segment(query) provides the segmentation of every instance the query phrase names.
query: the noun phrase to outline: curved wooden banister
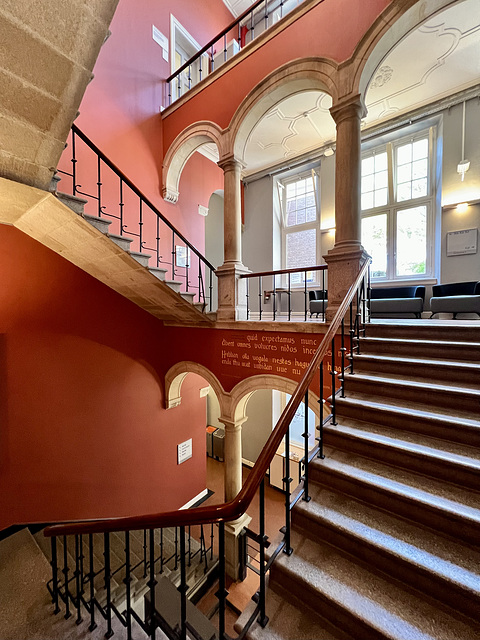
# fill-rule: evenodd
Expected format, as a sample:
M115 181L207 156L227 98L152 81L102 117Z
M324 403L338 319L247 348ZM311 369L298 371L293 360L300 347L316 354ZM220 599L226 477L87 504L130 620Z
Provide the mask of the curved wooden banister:
M247 510L255 495L256 491L265 475L270 464L314 376L316 370L330 348L331 343L368 268L369 260L367 260L360 270L354 282L349 289L330 324L329 328L292 396L281 415L277 424L266 443L239 494L230 502L217 505L138 516L105 519L53 525L45 528L45 535L49 537L63 535L137 530L221 522L227 522L238 518Z

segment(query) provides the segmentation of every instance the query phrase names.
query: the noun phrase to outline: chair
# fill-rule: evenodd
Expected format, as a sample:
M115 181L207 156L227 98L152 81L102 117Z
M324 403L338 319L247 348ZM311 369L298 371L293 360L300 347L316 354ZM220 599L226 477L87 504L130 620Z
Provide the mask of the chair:
M433 296L430 300L431 319L436 313L452 313L454 320L458 313L473 313L480 316L480 281L472 281L468 282L453 283L434 285L432 289Z
M328 294L327 290L309 290L309 304L310 318L315 313L318 319L319 314L325 315L326 307L327 309L328 302L327 298Z

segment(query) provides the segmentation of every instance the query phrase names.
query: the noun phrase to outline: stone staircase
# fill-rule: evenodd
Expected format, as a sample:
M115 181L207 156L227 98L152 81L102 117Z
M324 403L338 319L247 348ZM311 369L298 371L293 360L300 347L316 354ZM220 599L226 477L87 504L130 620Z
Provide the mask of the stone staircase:
M355 373L345 379L346 398L337 398L337 424L325 426L325 460L316 459L310 468L311 502L299 501L292 512L292 556L283 555L272 565L266 609L270 620L265 630L257 626L247 636L251 638L293 640L387 640L471 640L480 638L480 517L480 323L459 326L427 322L422 325L369 324L366 337L361 340L361 354L354 359Z
M196 322L202 324L203 319L207 319L211 322L215 320L216 313L205 313L206 305L202 302L194 302L195 293L181 290L183 283L177 280L166 279L167 269L149 266L151 255L143 252L136 252L129 249L134 239L124 235L117 235L109 233L109 227L112 222L110 218L89 215L85 211L85 206L89 203L86 199L66 193L58 190L60 179L59 175L55 174L52 179L50 190L57 198L96 230L104 235L124 251L143 267L158 280L163 283L180 298L202 314L196 316ZM174 306L178 309L185 305L178 301ZM190 320L187 313L186 321ZM174 320L178 319L178 312Z

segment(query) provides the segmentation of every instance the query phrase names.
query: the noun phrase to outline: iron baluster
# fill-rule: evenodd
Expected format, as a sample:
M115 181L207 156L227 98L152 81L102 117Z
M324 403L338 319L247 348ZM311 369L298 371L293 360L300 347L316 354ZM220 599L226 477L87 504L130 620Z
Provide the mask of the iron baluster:
M113 634L112 625L112 612L111 589L111 579L110 556L110 535L108 532L104 534L104 572L106 596L105 615L107 623L107 631L105 635L106 638L110 638Z
M328 296L326 292L325 285L325 270L322 270L322 281L323 301L323 306L322 321L325 322L326 320L326 309Z
M308 388L305 394L304 431L302 435L304 439L304 464L305 468L304 475L304 494L302 499L307 502L311 499L309 495L309 424L308 417L309 395Z
M191 83L192 79L191 74L191 65L189 65L188 70L188 88L191 89Z
M285 475L283 479L285 492L285 545L283 552L288 555L292 554L293 550L290 543L291 531L290 504L291 490L290 486L292 479L290 476L290 436L289 438L290 424L286 430L285 437L284 462L284 469Z
M211 523L211 548L210 546L211 554L211 558L209 559L213 560L213 555L214 537L214 530L213 523Z
M178 527L175 527L175 563L174 570L177 570L178 566Z
M181 525L180 530L180 572L181 580L179 588L181 599L180 629L180 636L181 640L187 640L187 621L186 608L187 596L186 567L185 532L185 527Z
M211 68L213 72L215 69L214 50L213 43L210 49L210 56Z
M93 536L93 534L89 534L89 570L90 592L89 607L90 605L90 621L89 630L92 631L97 627L95 620L95 606L94 597L95 599L94 584L95 575L94 566Z
M268 618L266 615L266 573L265 548L267 540L267 536L265 534L265 480L263 477L259 487L259 524L260 534L259 538L260 542L260 577L259 600L259 610L258 623L264 628L268 622Z
M225 33L223 40L224 38L224 62L226 62L227 58L227 42L226 35Z
M155 530L150 528L149 533L149 545L150 559L149 563L150 571L150 578L147 584L150 590L150 601L151 605L150 610L150 618L149 622L150 626L150 640L155 640L155 631L156 627L155 614L155 586L157 582L155 578L155 543L154 536Z
M163 546L163 528L161 528L160 531L160 574L163 574L164 561Z
M54 614L58 614L60 610L59 605L59 598L58 575L58 570L57 547L57 538L52 536L51 541L51 550L52 584L52 602L54 606Z
M247 315L247 321L250 317L249 298L249 279L246 279L246 297Z
M344 317L341 322L341 397L344 398L345 396L345 386L344 388L345 380L345 354L346 350L345 345L345 332Z
M216 594L219 601L219 640L226 640L225 631L225 614L226 598L228 594L226 590L225 573L225 524L223 521L219 523L219 558L220 562L219 571L219 588Z
M260 275L259 280L259 320L261 320L262 316L263 301L262 296L263 285L262 282L262 278Z
M213 309L213 284L212 280L213 276L213 272L211 268L209 270L209 290L210 294L209 309L211 313Z
M75 196L77 192L76 171L76 166L77 162L76 155L76 135L74 130L72 130L72 169L73 191L73 195Z
M172 102L171 86L172 82L172 81L168 81L168 100L170 106Z
M126 613L125 617L127 633L127 640L131 640L132 636L132 631L131 627L132 623L131 604L131 574L130 551L130 535L129 531L125 531L125 577L124 582L126 589Z
M252 10L251 15L251 42L255 37L255 35L254 28L255 30L254 14Z
M190 568L191 564L191 560L192 556L191 549L191 527L189 524L188 529L188 565Z
M276 316L276 277L274 274L273 279L273 319L275 322Z
M120 200L119 207L120 229L120 235L123 236L124 227L123 218L124 212L123 191L123 181L124 180L120 179Z
M307 286L307 282L305 277L304 280L304 308L305 306L304 320L306 323L307 319L307 308L308 306L307 301L308 297Z
M175 267L175 232L173 232L172 239L172 261L171 265L172 269L172 280L175 280L175 274L176 276Z
M101 169L101 160L100 156L97 156L97 188L98 210L98 217L101 217L102 211L102 207L101 200L102 192Z
M80 579L81 575L80 570L80 555L81 553L79 543L79 536L75 535L74 539L75 545L75 585L76 593L75 602L77 613L76 624L78 625L82 622L81 611L81 588Z
M336 426L336 385L335 378L336 380L335 361L335 346L334 339L332 339L331 348L331 368L332 390L331 389L332 397L332 419L331 424Z
M280 5L280 20L283 16L283 8L284 2L285 1L281 0Z
M64 590L66 611L64 617L67 620L70 616L70 600L68 580L68 572L69 574L68 561L67 537L63 535L63 558L64 566L63 570L64 578Z
M147 530L143 530L143 562L144 570L143 577L146 578L147 576Z
M157 269L160 263L161 259L160 250L160 219L157 215L156 228L157 226L156 233L156 257L157 255L156 264Z
M268 28L268 0L265 0L264 3L265 7L264 8L264 20L265 24L264 27L266 31Z
M185 247L186 251L186 266L185 270L186 276L186 292L188 292L189 288L189 253L187 247ZM201 270L199 270L200 280L201 281ZM201 282L199 284L199 296L200 294L200 288ZM200 258L199 261L200 263Z
M143 219L143 202L141 198L139 200L139 252L142 252L143 246L143 224L144 226Z
M290 321L291 317L291 275L292 274L288 273L288 291L287 295L288 299L288 321Z
M323 437L324 415L324 364L323 359L319 367L319 375L320 397L319 401L320 407L319 435L318 441L319 443L318 458L324 459L323 446Z

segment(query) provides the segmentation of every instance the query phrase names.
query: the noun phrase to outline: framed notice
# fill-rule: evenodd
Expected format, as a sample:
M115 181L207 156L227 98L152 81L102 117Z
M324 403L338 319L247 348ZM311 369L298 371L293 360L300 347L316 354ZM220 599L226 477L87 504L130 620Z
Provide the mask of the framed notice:
M469 254L473 254L477 253L477 234L478 236L477 228L472 229L462 230L447 233L446 251L448 256L452 256Z
M177 464L181 464L192 457L192 438L184 442L177 445Z

